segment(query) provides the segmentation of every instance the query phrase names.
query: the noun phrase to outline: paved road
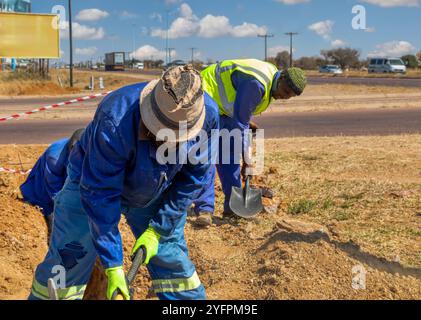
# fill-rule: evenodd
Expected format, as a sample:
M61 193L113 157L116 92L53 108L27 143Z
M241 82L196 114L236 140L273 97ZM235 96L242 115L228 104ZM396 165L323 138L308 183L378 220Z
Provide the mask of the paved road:
M384 109L345 111L313 112L283 113L279 112L269 113L257 118L256 122L264 129L266 138L314 136L332 136L387 135L421 133L421 109L417 108L407 109ZM86 126L89 120L31 120L23 119L18 121L11 121L4 123L0 123L0 144L38 144L50 143L60 138L68 136L76 129Z
M347 77L313 77L309 77L309 84L352 84L356 85L379 86L407 87L410 88L421 88L421 79L397 78L381 78Z
M267 114L255 119L260 126L265 129L265 136L269 138L287 137L316 136L333 136L388 135L417 133L421 133L421 108L409 108L407 109L366 109L346 111L310 112L303 112L284 114L280 113L272 114Z
M358 85L379 86L387 86L421 88L421 78L391 78L383 77L385 78L367 77L355 77L333 76L309 76L309 84L354 84ZM133 71L129 70L124 72L118 72L124 74L130 74L152 76L159 76L162 72L157 70L149 71L145 70L141 71Z

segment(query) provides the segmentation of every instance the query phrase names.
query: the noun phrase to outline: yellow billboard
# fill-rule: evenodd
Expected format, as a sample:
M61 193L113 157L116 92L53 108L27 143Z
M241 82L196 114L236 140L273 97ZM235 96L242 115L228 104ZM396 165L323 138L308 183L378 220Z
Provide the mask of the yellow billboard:
M0 11L0 57L5 58L60 58L60 44L58 22L57 23L58 16L50 14L7 13Z

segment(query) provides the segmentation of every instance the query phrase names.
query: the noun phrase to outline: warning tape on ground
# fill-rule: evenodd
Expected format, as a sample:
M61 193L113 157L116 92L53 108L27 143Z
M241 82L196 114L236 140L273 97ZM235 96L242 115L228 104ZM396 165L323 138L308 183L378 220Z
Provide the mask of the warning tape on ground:
M29 174L32 170L32 169L26 171L20 170L11 169L0 167L0 173L2 172L12 174L16 174L25 175Z
M105 96L111 93L113 91L107 91L109 92L101 93L84 97L78 98L63 102L46 106L39 108L26 112L8 116L3 118L0 118L0 122L4 122L10 120L18 119L18 118L26 116L40 112L72 104L79 102L81 102L94 99Z

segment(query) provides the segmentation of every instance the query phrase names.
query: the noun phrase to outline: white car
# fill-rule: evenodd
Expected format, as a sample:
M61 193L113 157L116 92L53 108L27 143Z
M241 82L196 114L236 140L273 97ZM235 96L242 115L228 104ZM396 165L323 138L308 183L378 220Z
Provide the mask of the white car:
M320 66L319 72L321 73L338 74L343 74L343 71L340 66L334 65L326 65L321 67Z
M368 68L368 72L371 73L400 73L405 74L407 70L405 65L403 61L399 58L372 58L370 61Z

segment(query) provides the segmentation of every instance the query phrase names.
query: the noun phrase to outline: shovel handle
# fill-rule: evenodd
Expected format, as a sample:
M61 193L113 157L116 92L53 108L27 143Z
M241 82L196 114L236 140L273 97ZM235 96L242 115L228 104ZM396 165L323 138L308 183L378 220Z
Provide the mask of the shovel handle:
M245 189L249 189L251 176L249 174L246 178L245 183Z
M134 256L132 258L132 264L127 274L126 279L126 281L129 288L133 282L134 281L140 267L144 262L146 257L146 248L142 246L142 247L138 249ZM118 289L113 293L112 300L125 300L125 298L124 297L119 289Z

